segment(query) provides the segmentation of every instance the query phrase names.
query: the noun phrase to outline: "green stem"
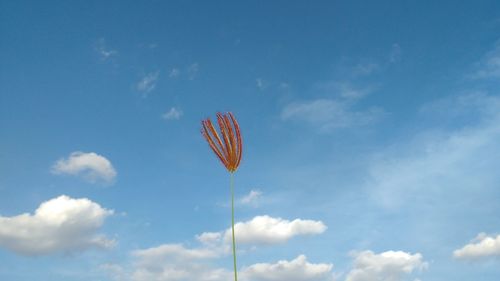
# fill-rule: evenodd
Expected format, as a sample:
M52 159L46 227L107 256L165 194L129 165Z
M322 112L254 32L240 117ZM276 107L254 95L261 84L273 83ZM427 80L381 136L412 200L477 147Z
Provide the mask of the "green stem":
M234 222L234 193L233 172L231 172L230 174L230 178L231 198L231 210L232 230L232 247L233 255L234 271L234 275L235 281L237 281L237 273L236 254L236 245L235 241Z

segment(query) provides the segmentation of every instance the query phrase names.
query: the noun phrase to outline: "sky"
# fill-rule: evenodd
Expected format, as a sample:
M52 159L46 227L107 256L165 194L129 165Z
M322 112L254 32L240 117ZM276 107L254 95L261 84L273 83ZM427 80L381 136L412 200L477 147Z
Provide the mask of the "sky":
M500 280L500 68L500 2L494 1L107 1L20 1L0 1L0 279L11 281L220 281L233 280L230 234L231 219L229 176L200 133L201 121L220 112L232 112L240 124L243 140L243 159L235 175L235 213L239 280L244 281L411 281L473 280L492 281Z

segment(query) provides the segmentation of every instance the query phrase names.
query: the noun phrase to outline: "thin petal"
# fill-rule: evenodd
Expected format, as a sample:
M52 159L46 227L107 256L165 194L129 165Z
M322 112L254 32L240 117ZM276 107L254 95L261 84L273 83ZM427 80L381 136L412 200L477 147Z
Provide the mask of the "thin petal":
M219 159L225 167L228 164L226 160L219 149L216 145L209 133L207 126L209 127L213 127L210 121L206 122L202 122L203 127L202 134L205 138L209 144L209 145Z
M236 142L233 129L229 118L228 115L224 115L224 122L228 135L231 151L230 158L230 162L233 169L237 168L236 167L237 157L237 151Z
M229 115L233 124L235 131L236 138L237 142L237 157L236 168L238 167L241 161L242 155L242 149L243 147L241 134L239 125L234 116L232 113L229 113Z
M219 149L222 153L224 158L228 159L228 155L221 140L210 119L207 119L206 122L207 122L209 126L208 127L210 131L216 140L219 146Z
M217 113L217 119L220 129L221 133L223 137L224 145L226 153L226 157L228 161L228 163L230 163L231 151L230 143L229 142L228 133L225 127L223 119L223 115L221 113Z

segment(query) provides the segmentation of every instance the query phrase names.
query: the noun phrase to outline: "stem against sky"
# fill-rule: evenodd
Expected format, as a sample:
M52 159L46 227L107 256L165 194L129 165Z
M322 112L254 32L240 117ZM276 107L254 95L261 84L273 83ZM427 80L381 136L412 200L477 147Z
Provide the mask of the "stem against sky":
M234 173L232 171L230 174L230 179L231 199L231 213L232 233L232 243L233 257L234 273L235 281L237 281L237 271L236 252L235 234L234 229L234 181L233 177Z
M226 113L228 114L217 113L217 120L222 137L222 141L209 118L202 120L202 134L207 141L209 145L219 159L229 172L230 176L231 204L232 245L233 255L234 275L235 281L237 280L236 248L234 226L234 181L233 176L241 161L242 153L242 140L239 126L235 118L231 112Z

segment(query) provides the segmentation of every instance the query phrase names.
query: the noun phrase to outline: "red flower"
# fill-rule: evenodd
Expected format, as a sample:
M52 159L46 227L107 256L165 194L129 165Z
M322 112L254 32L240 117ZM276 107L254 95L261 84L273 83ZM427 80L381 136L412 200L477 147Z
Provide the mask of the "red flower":
M228 171L232 173L236 171L241 161L242 155L242 140L239 126L235 118L231 112L227 112L227 114L217 113L217 120L220 132L222 136L222 140L213 125L209 117L208 119L202 120L202 134L205 138L214 152Z

